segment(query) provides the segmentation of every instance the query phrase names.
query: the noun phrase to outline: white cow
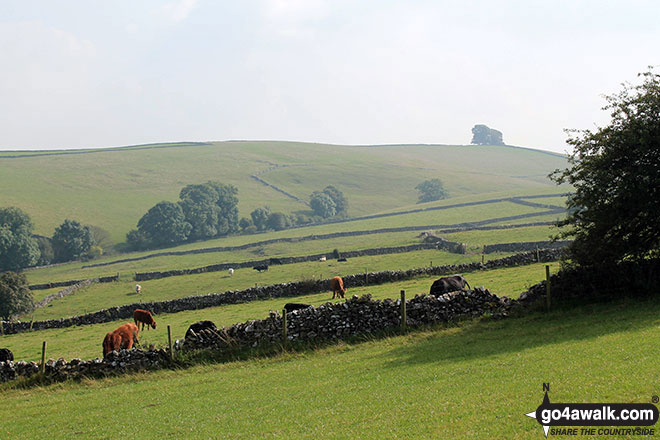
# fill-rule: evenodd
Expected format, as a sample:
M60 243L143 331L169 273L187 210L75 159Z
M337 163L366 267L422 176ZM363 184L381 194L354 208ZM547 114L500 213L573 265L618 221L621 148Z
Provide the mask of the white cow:
M229 276L232 277L234 273L234 269L233 268L229 268L228 271Z
M139 294L141 293L141 286L138 284L136 284L135 289L136 289L136 293Z
M326 261L326 256L323 256L319 258L319 261L323 262Z

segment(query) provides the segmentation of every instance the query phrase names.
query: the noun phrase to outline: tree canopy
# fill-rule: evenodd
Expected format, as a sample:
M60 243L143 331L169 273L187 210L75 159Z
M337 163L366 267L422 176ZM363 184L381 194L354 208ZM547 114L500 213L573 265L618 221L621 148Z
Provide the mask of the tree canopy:
M626 83L619 93L606 97L607 105L602 109L610 111L611 119L609 125L595 130L570 131L568 143L575 148L569 158L569 167L562 171L558 170L551 176L558 184L569 183L576 189L568 198L568 217L559 224L570 228L560 236L575 238L570 248L570 257L575 264L588 265L626 260L636 260L660 255L660 156L660 75L649 71L639 75L642 81L637 85Z
M479 145L505 145L502 136L502 132L491 128L485 125L480 124L476 125L472 128L473 137L471 143Z
M444 188L442 181L436 178L434 179L427 180L419 184L415 187L419 192L419 198L417 203L422 203L444 199L448 197L448 193Z
M145 237L148 242L152 245L159 246L171 245L183 242L187 239L192 229L191 223L187 222L183 211L180 204L164 201L157 204L148 211L138 222L138 230L139 234L134 235Z
M343 193L335 187L331 185L329 185L322 191L331 198L335 205L336 215L346 215L348 208L348 202Z
M25 275L12 272L0 273L0 317L4 320L8 320L14 315L32 312L34 308L33 294L29 289Z
M40 250L37 242L32 236L33 226L29 216L17 207L8 207L6 208L0 208L0 271L11 270L16 270L35 265L40 257Z
M93 238L91 229L87 226L81 225L78 221L66 219L61 225L56 228L52 238L52 246L54 251L55 261L60 262L75 260L79 259L88 252L90 248L96 244Z
M336 205L332 198L327 194L323 192L316 191L311 194L310 199L310 206L316 215L325 218L333 217L337 213L336 209Z

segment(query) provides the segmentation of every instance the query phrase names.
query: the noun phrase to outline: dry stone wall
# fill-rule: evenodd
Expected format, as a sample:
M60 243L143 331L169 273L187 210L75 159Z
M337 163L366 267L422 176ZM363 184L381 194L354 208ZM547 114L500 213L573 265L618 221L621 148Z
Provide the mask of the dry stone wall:
M89 280L68 280L70 281L54 282L38 284L28 286L30 290L42 290L60 287L64 287L71 286L82 283ZM118 275L95 278L96 282L103 283L114 282L119 280L119 273Z
M133 311L138 308L150 310L153 314L170 313L192 310L273 298L293 297L321 292L329 290L329 280L308 280L249 288L244 290L187 297L159 302L136 303L105 309L92 313L66 318L52 320L28 322L12 322L0 321L0 328L6 335L30 331L94 324L132 318ZM398 271L387 271L356 274L343 277L345 287L349 289L358 286L383 284L425 276L437 276L482 270L531 264L537 262L557 261L561 254L561 250L552 249L548 250L539 250L537 261L537 252L528 252L483 263L469 263L457 265L436 266Z

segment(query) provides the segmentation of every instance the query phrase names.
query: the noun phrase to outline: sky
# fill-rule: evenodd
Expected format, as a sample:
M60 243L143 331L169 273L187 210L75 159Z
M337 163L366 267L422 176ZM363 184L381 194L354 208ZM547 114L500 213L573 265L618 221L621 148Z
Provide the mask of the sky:
M0 5L0 150L91 148L174 141L285 140L345 144L470 144L474 124L483 124L502 131L505 143L564 153L570 151L564 129L593 129L608 123L603 96L620 91L622 82L636 82L637 74L660 62L660 2L653 0L546 1L302 0L102 0L1 0Z

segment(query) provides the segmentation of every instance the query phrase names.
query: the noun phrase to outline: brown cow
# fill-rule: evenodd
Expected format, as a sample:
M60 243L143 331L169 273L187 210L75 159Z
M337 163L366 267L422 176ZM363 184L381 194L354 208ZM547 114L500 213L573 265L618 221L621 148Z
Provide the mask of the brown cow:
M138 325L141 323L141 330L144 330L144 326L147 325L147 330L151 326L152 328L156 329L156 324L151 313L148 311L140 309L136 309L133 314L135 324Z
M113 350L128 349L132 349L133 345L139 343L138 338L138 327L134 324L128 323L119 327L112 332L107 334L103 342L103 351L104 357Z
M333 295L332 299L339 298L344 298L345 296L346 290L344 287L342 278L338 276L336 276L331 279L330 286L330 290L333 291Z

